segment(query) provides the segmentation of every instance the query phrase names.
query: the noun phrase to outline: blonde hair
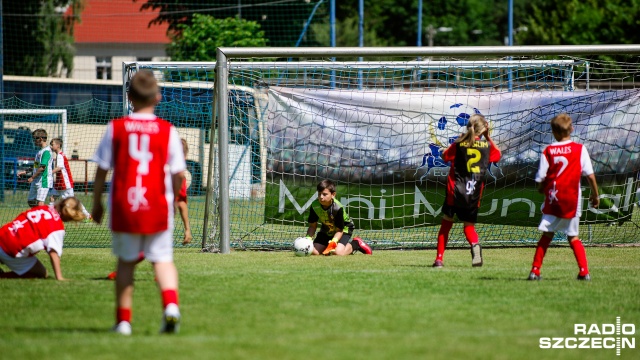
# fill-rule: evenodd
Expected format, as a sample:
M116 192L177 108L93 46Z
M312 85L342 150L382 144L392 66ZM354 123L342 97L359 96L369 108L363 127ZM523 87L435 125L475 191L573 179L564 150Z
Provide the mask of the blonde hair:
M484 133L488 128L488 123L483 115L479 114L473 114L469 119L467 126L467 131L457 139L454 141L457 143L468 141L472 143L476 137Z
M74 221L83 221L86 217L82 210L82 204L77 198L73 197L62 199L55 204L56 211L59 213L63 222Z
M551 123L552 132L557 135L561 137L561 138L570 135L572 128L572 119L567 113L562 113L552 118Z
M56 143L60 145L62 148L63 142L61 138L53 138L52 140L51 138L50 145L55 142Z

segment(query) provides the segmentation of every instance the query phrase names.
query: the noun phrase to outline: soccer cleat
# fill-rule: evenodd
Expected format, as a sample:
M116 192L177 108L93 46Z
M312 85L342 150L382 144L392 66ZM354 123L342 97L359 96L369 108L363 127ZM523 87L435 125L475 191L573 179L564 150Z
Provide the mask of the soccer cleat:
M472 245L471 249L472 261L472 266L475 267L481 267L483 264L482 253L482 249L480 244L477 243Z
M531 272L528 277L527 280L534 281L539 280L537 281L542 280L542 279L541 275L538 275L533 272Z
M432 267L435 268L442 268L443 266L443 261L439 260L437 260L433 263Z
M160 333L164 333L173 334L179 332L180 314L179 309L177 305L173 303L167 305L164 311Z
M586 281L591 281L590 275L588 274L584 274L586 275L579 275L577 276L577 280Z
M130 336L132 332L132 328L130 323L126 321L121 321L112 328L112 332L127 336Z
M324 255L330 255L331 253L335 253L335 250L337 246L337 243L332 241L330 241L325 249L322 253Z
M111 280L115 280L117 276L117 271L114 271L110 273L106 278L106 279Z
M351 240L354 242L356 242L359 248L358 250L363 253L368 255L372 255L372 248L367 244L360 238L359 237L355 237Z

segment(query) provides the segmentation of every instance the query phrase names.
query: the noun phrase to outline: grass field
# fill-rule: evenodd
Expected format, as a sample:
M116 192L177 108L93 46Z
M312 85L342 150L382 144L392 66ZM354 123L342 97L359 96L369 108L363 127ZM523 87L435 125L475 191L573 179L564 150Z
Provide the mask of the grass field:
M142 263L137 270L133 314L133 336L122 337L108 331L113 324L114 305L113 282L102 280L115 265L108 249L67 248L62 258L63 272L68 281L40 280L0 280L0 308L4 309L0 329L0 359L7 359L315 359L616 359L615 349L539 349L539 337L574 337L574 323L614 324L618 315L623 323L640 324L640 247L623 248L587 248L593 282L576 282L577 267L569 248L549 248L543 269L544 281L525 282L533 254L532 248L490 249L485 251L485 267L471 268L469 250L450 250L445 255L445 269L431 269L435 251L379 251L370 256L296 258L289 252L249 252L235 251L228 255L201 253L194 249L176 249L176 262L181 276L180 297L183 319L181 333L175 336L158 336L161 307L150 264ZM621 349L621 359L639 359L640 349ZM38 255L50 269L47 257Z

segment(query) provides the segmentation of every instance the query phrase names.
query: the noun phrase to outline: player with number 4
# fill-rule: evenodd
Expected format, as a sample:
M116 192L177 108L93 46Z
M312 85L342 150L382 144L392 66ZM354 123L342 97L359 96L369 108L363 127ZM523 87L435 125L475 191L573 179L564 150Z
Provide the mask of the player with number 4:
M134 113L110 122L93 159L98 165L94 185L94 198L93 219L100 224L103 215L102 194L108 170L113 169L109 200L113 252L118 258L116 284L116 324L112 330L125 336L131 334L131 315L134 285L134 272L141 250L145 258L152 263L160 291L164 309L161 329L163 333L177 333L180 319L178 304L178 275L173 258L174 200L179 193L183 182L186 165L180 138L176 130L170 123L155 116L154 110L161 97L157 82L152 72L143 70L135 74L130 81L128 96L134 108Z
M443 217L437 240L437 253L433 268L443 268L443 257L448 240L449 233L453 225L455 214L464 224L464 234L471 247L472 266L477 267L484 265L478 235L475 229L481 197L485 183L485 175L490 163L500 161L501 153L489 134L489 124L482 114L474 114L469 119L467 125L467 131L455 140L442 154L443 161L451 162L450 169L447 180L447 189L445 201L442 207Z
M556 231L561 231L566 234L570 245L573 251L579 267L578 280L590 280L585 248L578 237L579 219L582 211L581 176L585 176L591 189L589 198L592 206L597 209L599 202L597 184L589 154L586 147L571 140L570 134L574 130L571 117L564 113L558 115L551 120L552 133L556 141L544 149L540 161L540 165L535 180L538 184L538 189L546 196L542 209L542 218L538 229L543 232L537 246L530 274L528 280L541 280L540 269L547 249L553 238Z

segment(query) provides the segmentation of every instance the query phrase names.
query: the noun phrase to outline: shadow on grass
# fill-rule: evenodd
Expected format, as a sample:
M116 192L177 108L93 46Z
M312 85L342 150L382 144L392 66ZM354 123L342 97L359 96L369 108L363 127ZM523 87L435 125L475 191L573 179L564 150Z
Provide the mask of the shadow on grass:
M532 281L528 280L526 277L516 278L507 278L487 276L483 276L478 278L479 280L492 281L512 281L538 283L538 282L557 281L561 279L548 278L544 278L544 280L540 280Z
M51 327L30 327L19 326L13 327L4 328L10 332L23 333L45 333L49 332L64 333L94 333L98 334L103 333L111 333L110 328L73 328Z

